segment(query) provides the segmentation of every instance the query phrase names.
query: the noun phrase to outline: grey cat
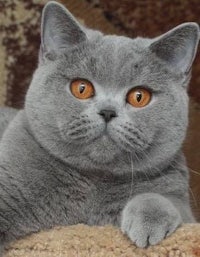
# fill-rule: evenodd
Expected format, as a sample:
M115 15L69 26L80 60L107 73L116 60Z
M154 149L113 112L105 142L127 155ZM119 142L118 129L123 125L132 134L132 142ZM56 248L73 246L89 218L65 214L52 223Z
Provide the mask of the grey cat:
M31 233L59 225L70 225L80 223L91 225L99 225L112 224L119 227L138 247L145 247L156 244L175 231L182 222L195 222L189 203L188 184L188 172L181 149L188 123L188 104L187 87L190 77L191 66L195 56L199 39L199 26L195 23L185 23L159 37L152 39L139 38L133 39L121 36L107 35L84 27L61 5L55 2L49 2L44 8L42 18L42 33L39 63L26 97L24 110L19 111L3 134L0 146L0 232L2 249L6 243Z

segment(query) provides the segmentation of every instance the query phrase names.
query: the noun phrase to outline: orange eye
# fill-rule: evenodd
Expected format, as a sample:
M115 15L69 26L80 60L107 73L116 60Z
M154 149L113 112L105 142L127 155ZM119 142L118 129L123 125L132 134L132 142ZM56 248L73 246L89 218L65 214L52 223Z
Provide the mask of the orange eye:
M144 88L137 88L139 87L132 89L128 92L127 97L127 102L133 106L139 108L146 106L150 102L151 98L151 92Z
M92 97L94 94L94 88L91 82L88 81L84 79L78 79L73 81L72 80L70 87L72 94L77 98L82 99L86 99Z

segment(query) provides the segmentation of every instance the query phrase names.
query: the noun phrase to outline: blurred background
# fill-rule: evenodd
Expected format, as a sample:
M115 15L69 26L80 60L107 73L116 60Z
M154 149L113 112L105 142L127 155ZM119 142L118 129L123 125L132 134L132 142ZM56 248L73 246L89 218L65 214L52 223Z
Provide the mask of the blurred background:
M107 34L113 34L126 35L132 37L138 36L149 37L155 37L167 31L183 22L194 21L200 24L200 5L199 0L176 0L172 1L168 0L120 0L60 0L82 23L89 27L97 29ZM37 64L38 51L40 43L40 23L41 11L47 0L0 0L0 105L5 105L17 108L23 108L24 97ZM198 54L193 67L193 76L188 90L190 97L190 122L187 137L184 145L184 149L191 175L190 191L191 197L191 201L195 215L200 221L200 54Z

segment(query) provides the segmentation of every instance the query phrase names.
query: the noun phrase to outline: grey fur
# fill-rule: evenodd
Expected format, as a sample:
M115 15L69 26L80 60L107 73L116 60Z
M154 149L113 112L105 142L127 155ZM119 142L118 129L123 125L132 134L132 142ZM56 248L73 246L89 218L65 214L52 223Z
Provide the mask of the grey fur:
M170 234L183 222L195 222L190 208L188 189L188 172L181 149L188 123L188 98L186 90L190 75L189 70L195 55L199 37L199 29L196 23L186 23L174 29L167 36L167 51L173 51L173 60L167 59L160 44L162 36L157 39L131 38L116 36L106 36L99 32L84 28L59 4L50 1L43 12L42 36L43 35L39 66L35 73L26 97L25 109L20 111L5 131L0 146L0 230L2 237L2 244L30 233L60 225L83 223L91 225L104 225L109 223L118 226L140 247L157 243ZM142 85L148 86L153 93L153 97L149 105L143 108L134 108L126 102L126 94L131 88ZM69 88L71 80L78 77L90 80L95 86L95 97L85 100L79 100L72 95ZM103 118L98 113L103 109L115 110L117 116L106 124ZM55 24L53 33L54 41L50 40L53 24ZM177 49L179 58L174 58ZM179 65L184 59L184 67ZM156 44L160 48L156 51ZM66 35L69 28L70 34ZM173 40L169 39L173 34Z
M4 132L8 126L8 125L13 119L16 115L18 111L16 109L8 107L1 107L0 110L0 138L2 138Z

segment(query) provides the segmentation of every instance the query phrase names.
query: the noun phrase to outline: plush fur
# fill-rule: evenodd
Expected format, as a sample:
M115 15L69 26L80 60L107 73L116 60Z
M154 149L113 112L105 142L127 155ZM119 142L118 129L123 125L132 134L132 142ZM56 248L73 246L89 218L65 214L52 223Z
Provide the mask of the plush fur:
M190 75L191 66L195 56L199 38L199 26L194 23L186 23L155 39L138 38L134 39L116 36L106 36L99 32L82 27L62 5L51 1L44 9L42 19L42 36L38 69L36 70L26 97L24 110L19 111L4 133L0 145L0 225L1 245L28 234L58 225L70 225L80 223L91 225L102 225L111 224L119 227L140 247L156 244L176 230L181 222L195 222L189 205L188 188L188 172L181 149L188 123L188 98L186 90ZM85 100L75 99L70 90L70 82L76 78L83 78L92 82L95 89L95 96ZM147 88L152 94L151 102L143 108L135 108L126 102L126 95L133 88L138 86ZM115 111L116 115L108 122L99 114L103 110Z

